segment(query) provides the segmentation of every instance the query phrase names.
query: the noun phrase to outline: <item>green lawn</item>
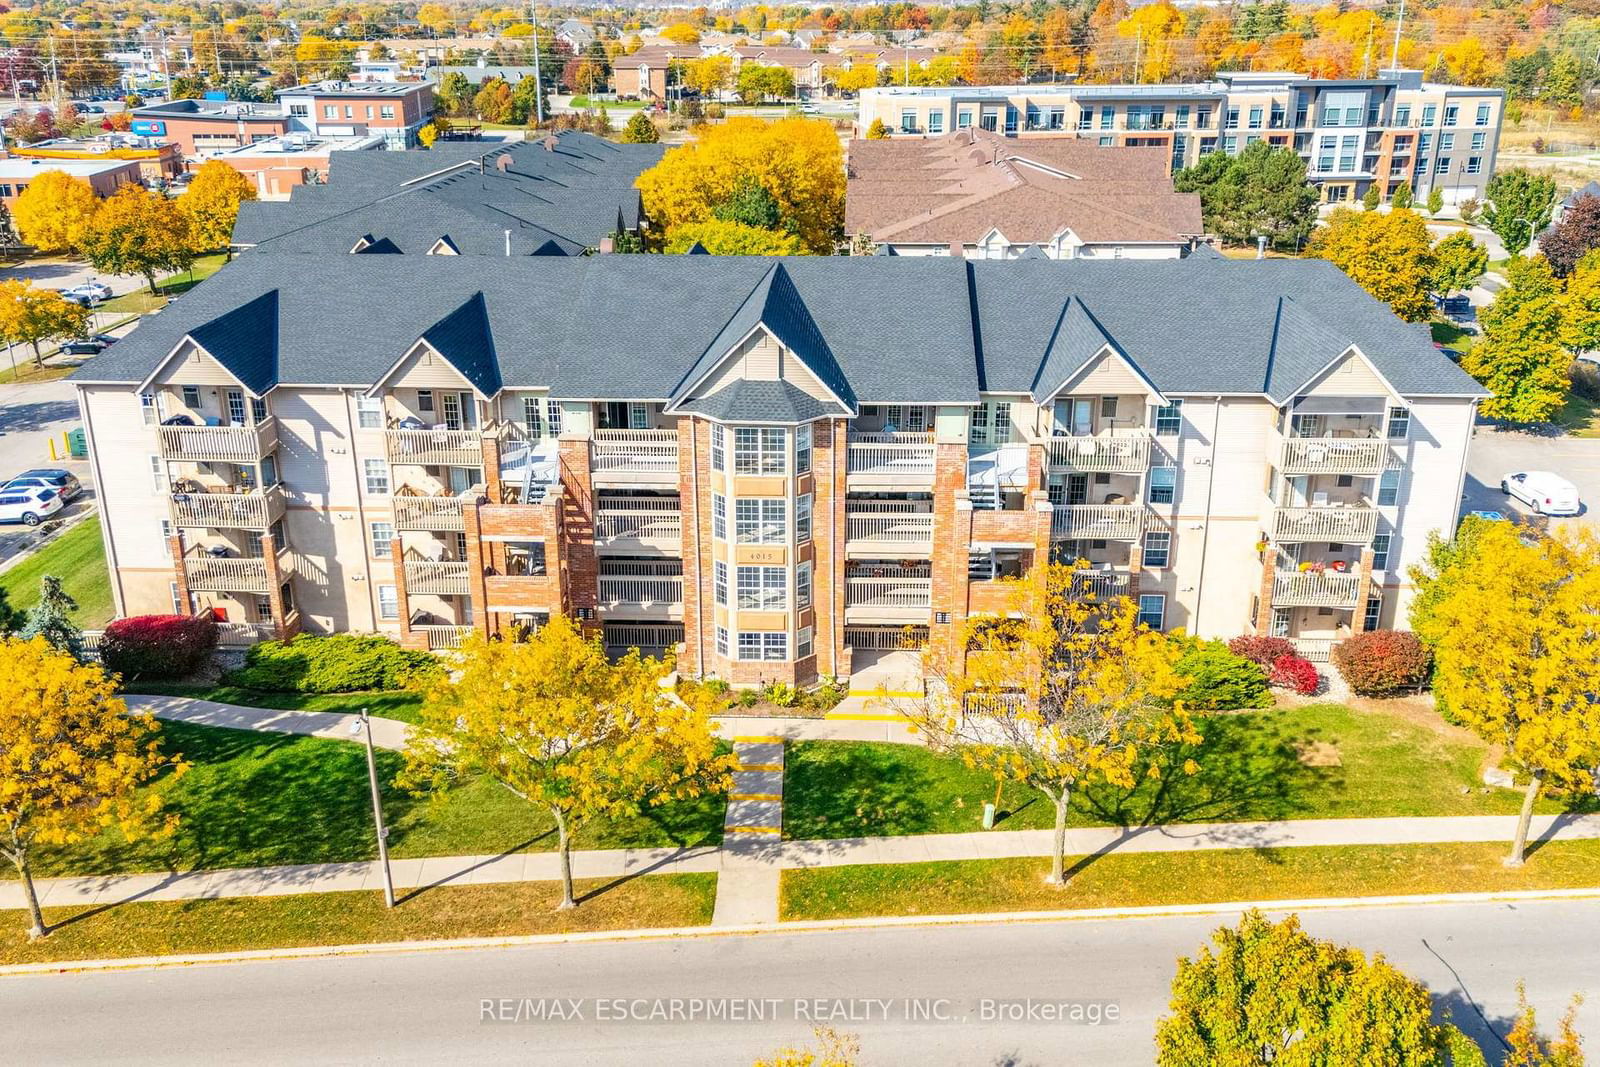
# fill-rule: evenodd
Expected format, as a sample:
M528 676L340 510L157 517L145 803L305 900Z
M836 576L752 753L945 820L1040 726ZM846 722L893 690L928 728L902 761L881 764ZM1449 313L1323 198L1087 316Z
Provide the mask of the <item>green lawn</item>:
M16 369L15 374L9 361L0 369L0 384L10 384L17 383L26 384L58 380L70 374L78 368L77 357L72 357L72 362L46 362L42 369L35 366L30 348L18 348L15 353L16 359Z
M716 882L714 873L576 881L574 888L581 905L573 911L555 911L560 886L551 882L439 887L402 895L399 907L385 909L380 893L369 891L190 901L131 903L114 907L46 908L45 920L53 929L44 941L30 944L25 937L26 912L19 909L0 912L0 963L9 964L310 946L708 925L712 916Z
M62 578L65 591L75 599L80 607L71 616L81 628L92 629L100 627L114 615L109 573L106 564L99 517L82 521L56 538L42 550L0 574L0 588L6 592L9 604L15 609L25 610L38 601L40 580L44 575L53 574Z
M127 842L114 829L74 846L41 850L35 869L38 875L121 873L366 860L375 855L364 749L356 743L163 722L162 745L192 766L178 781L159 781L153 788L166 788L169 807L180 815L180 827L170 839ZM398 753L378 752L392 856L411 857L553 850L557 844L550 817L488 779L471 780L444 798L417 798L391 784L402 763ZM581 848L639 847L719 843L725 802L719 797L653 807L638 817L590 822L577 830L574 843Z
M1600 438L1600 405L1574 392L1569 394L1562 406L1551 419L1564 430L1568 436L1579 438Z
M128 312L142 314L164 307L171 298L187 291L213 274L227 262L227 253L217 252L198 258L190 270L167 276L157 281L157 294L151 294L146 286L127 294L114 297L97 306L95 310L105 312Z
M1174 773L1130 791L1100 787L1078 793L1071 816L1072 825L1140 825L1177 822L1278 820L1291 818L1503 814L1516 812L1521 795L1504 789L1484 792L1477 775L1486 747L1474 740L1458 740L1394 715L1357 711L1335 703L1214 716L1198 723L1205 740L1195 756L1201 770L1192 777ZM987 771L968 768L958 756L938 755L920 747L881 743L803 742L789 746L785 770L784 836L799 839L962 832L980 830L983 805L995 799L995 781ZM1015 782L1002 788L998 829L1033 829L1053 826L1053 808L1040 792ZM1324 763L1331 754L1339 765L1316 765L1313 747ZM1542 810L1562 810L1559 800L1547 800Z
M1046 885L1049 859L975 860L896 865L865 865L789 870L782 872L780 918L794 920L1163 905L1167 904L1530 889L1590 888L1600 886L1600 841L1550 842L1530 850L1526 867L1511 870L1502 864L1509 843L1315 847L1114 854L1091 857L1069 857L1069 883L1064 888Z
M226 685L203 686L148 681L132 683L124 690L129 693L186 696L248 707L347 714L357 713L365 706L373 716L415 723L420 717L421 694L407 691L381 691L329 694L306 694L265 691Z
M1444 320L1436 320L1430 323L1431 336L1433 341L1464 352L1471 348L1475 335L1455 322Z

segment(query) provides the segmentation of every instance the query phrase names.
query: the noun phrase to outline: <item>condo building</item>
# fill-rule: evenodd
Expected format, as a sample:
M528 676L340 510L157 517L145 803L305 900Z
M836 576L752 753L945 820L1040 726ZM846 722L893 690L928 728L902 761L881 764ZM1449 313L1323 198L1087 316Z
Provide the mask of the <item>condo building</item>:
M1084 562L1084 588L1133 598L1148 625L1223 638L1251 632L1287 635L1317 659L1340 637L1404 619L1407 565L1422 556L1429 532L1454 529L1479 386L1431 347L1425 326L1405 325L1326 262L1282 260L971 261L950 257L413 257L246 254L101 355L76 376L119 614L210 611L261 636L376 630L415 648L451 648L472 628L511 637L561 611L620 649L679 650L679 669L741 683L857 675L906 642L953 642L967 617L1010 611L1015 587L1050 560Z
M1309 177L1327 203L1359 200L1374 183L1388 196L1403 183L1425 198L1436 187L1450 205L1471 197L1481 198L1493 171L1505 98L1502 89L1425 83L1419 70L1382 70L1375 79L1316 79L1294 73L1224 72L1214 82L1140 85L1034 85L987 87L883 87L860 92L857 136L864 136L874 120L881 120L894 136L930 136L973 127L1018 138L1073 136L1107 146L1162 147L1175 171L1214 151L1235 154L1257 140L1294 149L1307 163Z

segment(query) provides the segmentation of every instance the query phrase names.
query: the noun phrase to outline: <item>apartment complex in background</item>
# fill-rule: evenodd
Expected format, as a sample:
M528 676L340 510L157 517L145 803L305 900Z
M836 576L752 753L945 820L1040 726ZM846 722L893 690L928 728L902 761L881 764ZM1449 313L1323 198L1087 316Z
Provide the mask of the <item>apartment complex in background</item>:
M1217 151L1235 154L1256 140L1292 148L1307 161L1309 177L1329 203L1357 200L1376 182L1387 195L1405 183L1421 196L1438 187L1448 204L1482 195L1493 172L1505 96L1501 89L1428 83L1415 70L1386 70L1369 79L1322 80L1286 73L1229 72L1205 83L1134 85L1031 85L1004 87L878 88L861 92L857 135L863 137L875 118L897 135L932 135L973 127L1017 137L1067 133L1105 145L1157 147L1167 151L1173 169L1194 164L1201 156Z
M878 253L890 255L955 255L984 259L1010 259L1029 255L1053 259L1094 258L1179 258L1204 234L1198 195L1174 193L1166 153L1156 148L1105 148L1065 135L1019 142L973 127L936 137L852 140L848 146L845 233L855 247L868 238Z
M451 647L471 628L508 635L563 611L621 648L681 649L680 668L741 683L863 673L908 636L952 644L966 618L1011 610L1015 577L1037 576L1045 560L1084 561L1083 588L1131 597L1150 626L1224 638L1253 631L1291 636L1316 658L1341 636L1404 619L1406 565L1422 556L1429 531L1454 529L1479 386L1432 348L1425 326L1405 325L1326 262L1193 256L1169 261L983 262L927 257L527 257L275 256L247 253L77 374L119 614L213 609L264 634L378 630L414 647Z

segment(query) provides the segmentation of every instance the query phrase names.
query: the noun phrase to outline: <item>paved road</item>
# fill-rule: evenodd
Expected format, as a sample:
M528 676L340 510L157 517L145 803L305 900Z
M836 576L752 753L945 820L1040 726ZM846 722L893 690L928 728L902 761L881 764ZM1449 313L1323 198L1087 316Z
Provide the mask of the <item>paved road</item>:
M861 1036L864 1064L1148 1064L1155 1021L1165 1010L1175 957L1193 951L1224 918L1183 917L1119 921L855 931L565 945L0 979L0 1044L16 1062L101 1063L112 1049L120 1062L485 1062L521 1058L544 1064L743 1065L780 1044L807 1038L810 1024L795 1019L794 999L823 1000L810 1014L833 1010L835 997L889 1000L887 1022L880 1007L843 1003L857 1018L834 1016L833 1025ZM1503 1034L1515 1003L1514 982L1524 978L1530 999L1551 1025L1575 990L1591 992L1577 1022L1592 1046L1600 1034L1600 952L1600 902L1333 910L1304 916L1310 931L1382 952L1435 991L1437 1003L1492 1048L1484 1016ZM740 1023L600 1021L595 998L779 998L778 1021ZM1119 1021L1096 1026L1044 1021L983 1021L980 1001L1028 999L1116 1004ZM511 998L507 1013L517 1013L520 998L574 998L583 1018L564 1021L485 1021L483 1001ZM922 998L955 1021L907 1021L905 998Z
M1498 491L1504 474L1521 470L1551 470L1572 481L1577 487L1586 510L1577 518L1551 519L1552 526L1571 524L1595 525L1600 512L1600 440L1547 436L1499 430L1480 424L1470 448L1462 511L1481 510L1526 514L1529 509Z

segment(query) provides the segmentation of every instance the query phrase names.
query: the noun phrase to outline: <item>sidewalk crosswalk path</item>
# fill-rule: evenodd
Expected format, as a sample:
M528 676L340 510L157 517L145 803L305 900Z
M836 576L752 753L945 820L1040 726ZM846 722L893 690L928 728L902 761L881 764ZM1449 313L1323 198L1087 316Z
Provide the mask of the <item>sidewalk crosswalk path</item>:
M719 875L713 925L742 925L777 921L781 873L775 857L782 840L782 801L785 746L781 738L770 735L734 737L735 772L724 824L725 865Z

